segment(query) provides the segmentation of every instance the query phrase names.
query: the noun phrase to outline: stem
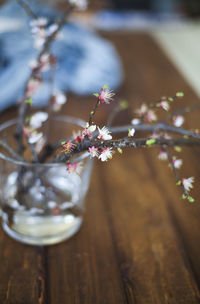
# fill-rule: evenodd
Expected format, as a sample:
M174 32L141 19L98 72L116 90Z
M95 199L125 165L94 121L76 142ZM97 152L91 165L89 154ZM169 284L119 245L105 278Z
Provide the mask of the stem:
M93 110L90 112L89 121L89 126L93 125L92 124L93 118L98 108L101 103L102 102L98 99Z
M21 7L26 11L27 15L34 19L37 19L37 15L32 11L29 5L22 0L16 0Z
M177 182L179 182L181 178L180 177L178 173L178 171L176 167L174 166L173 157L166 147L162 147L163 150L167 153L168 159L173 169ZM187 193L183 185L184 184L181 184L182 194L187 196Z
M58 162L63 162L67 161L75 155L82 152L87 151L88 151L89 147L93 146L99 149L102 149L107 147L116 149L121 148L133 147L134 148L145 147L149 147L147 143L147 139L145 138L134 139L127 137L125 138L114 140L108 140L104 141L95 139L90 140L86 139L82 142L77 145L76 146L72 151L66 154L63 154L53 160L53 163ZM160 139L155 139L155 142L150 146L162 146L164 145L173 147L176 146L187 146L191 147L196 146L200 146L200 141L193 140L189 139L179 138L174 139L170 139L158 138Z
M17 141L18 145L18 154L22 154L24 149L23 144L23 124L27 114L27 112L30 108L30 104L25 102L25 100L29 97L25 95L25 96L21 103L19 107L19 118L17 128L15 133L15 137ZM64 16L57 22L58 26L57 30L50 35L47 39L42 49L38 55L37 60L37 62L39 62L41 58L41 56L49 50L51 44L55 38L57 34L61 29L64 24L66 23L66 19L68 15L72 12L73 8L73 6L69 6L64 12ZM35 76L35 72L33 69L29 78L26 83L25 90L26 93L26 91L29 80Z

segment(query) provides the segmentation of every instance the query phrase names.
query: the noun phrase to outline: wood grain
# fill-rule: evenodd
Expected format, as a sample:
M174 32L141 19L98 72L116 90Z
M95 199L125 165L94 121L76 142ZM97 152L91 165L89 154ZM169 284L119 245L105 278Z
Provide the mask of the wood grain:
M199 200L194 204L190 204L180 199L180 193L172 173L166 164L157 161L158 148L154 150L133 150L129 149L122 155L115 155L113 160L105 164L97 162L94 167L91 185L87 198L85 217L84 223L79 233L71 239L58 245L42 248L22 245L10 239L1 231L0 236L0 303L13 303L94 304L130 303L145 304L193 304L200 303L200 250L199 246L200 216ZM102 35L114 43L121 57L124 66L125 82L118 92L118 96L125 98L131 102L131 108L123 113L116 119L116 123L124 123L133 116L133 108L142 102L151 102L163 95L170 95L177 91L185 91L185 98L181 105L200 102L191 88L177 71L150 36L144 33L102 33ZM79 98L70 94L69 101L63 112L73 115L80 113L82 118L87 120L89 110L92 106L92 98ZM181 172L184 177L195 175L196 179L200 176L199 159L199 150L192 150L188 148L183 152L185 167ZM113 105L103 108L96 116L98 124L102 124ZM188 127L196 127L199 122L198 112L188 115ZM4 120L15 114L15 110L3 112L0 119ZM194 196L199 197L198 185Z

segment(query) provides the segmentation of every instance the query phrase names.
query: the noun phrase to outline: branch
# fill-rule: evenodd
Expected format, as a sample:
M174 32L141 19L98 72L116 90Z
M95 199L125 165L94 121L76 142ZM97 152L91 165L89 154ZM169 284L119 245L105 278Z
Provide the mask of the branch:
M24 9L27 15L34 19L37 19L37 15L33 12L28 4L22 0L16 0L20 6Z
M25 93L25 96L21 103L19 107L19 116L18 123L15 134L15 137L17 141L18 145L18 154L22 154L24 148L23 145L23 124L25 120L27 111L30 109L30 103L25 102L28 97ZM39 62L41 58L41 56L49 50L51 44L55 38L57 34L61 29L62 27L66 22L66 20L67 16L71 13L74 7L73 6L69 6L64 12L64 16L57 23L58 27L56 31L55 31L49 36L48 37L42 49L38 55L37 60L37 62ZM32 77L34 78L35 73L34 69L33 69L31 74L28 79L25 86L25 92L27 91L27 86L29 81Z
M155 139L153 143L152 142L150 146L148 143L148 139L144 138L135 139L127 137L125 138L114 140L103 140L105 141L94 139L90 140L86 138L81 143L77 144L75 148L70 152L65 154L64 153L60 156L54 159L52 163L59 162L64 162L68 161L75 155L83 152L88 150L90 147L94 146L95 148L102 149L107 147L116 149L121 148L133 147L134 148L144 147L161 146L172 146L170 147L179 146L186 146L191 147L196 146L200 146L200 141L182 138L168 139L161 138L157 139Z
M175 133L183 135L186 135L196 139L200 139L200 135L197 134L191 131L180 128L166 124L165 122L159 122L155 124L146 124L130 125L120 126L112 127L108 128L110 132L114 134L123 132L127 132L129 129L133 128L137 131L150 131L152 132L161 130L164 131Z

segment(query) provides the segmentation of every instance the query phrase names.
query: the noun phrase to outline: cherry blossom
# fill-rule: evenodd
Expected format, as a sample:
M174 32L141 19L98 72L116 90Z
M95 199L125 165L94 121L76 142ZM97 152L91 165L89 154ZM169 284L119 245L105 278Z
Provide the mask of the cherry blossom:
M48 21L47 20L45 17L39 17L41 18L34 19L30 21L30 25L32 28L39 27L44 27L46 26Z
M98 157L99 155L98 148L97 148L94 146L93 146L89 148L88 153L89 153L91 157Z
M37 129L41 127L43 122L45 122L48 118L48 113L44 112L38 112L34 114L30 119L29 124L32 129Z
M56 32L58 29L58 24L53 23L53 24L50 25L47 29L47 35L49 36Z
M180 167L181 167L183 162L182 159L173 159L173 164L176 169L180 169Z
M34 132L31 132L29 137L28 138L28 142L31 144L35 144L42 138L43 134L42 132L37 133L39 132L35 131L32 131Z
M107 159L112 159L112 156L114 152L112 149L112 148L107 147L109 148L104 148L98 158L102 160L100 161L104 161L102 162L109 160Z
M71 152L75 147L75 143L74 145L70 139L69 141L65 142L63 142L61 143L63 148L64 152L67 153Z
M111 137L110 132L105 126L101 129L98 127L99 134L97 138L103 140L108 140L112 139L112 135Z
M61 91L57 91L54 95L53 97L52 108L54 112L56 112L60 110L62 106L63 105L67 102L67 98L65 94L64 95Z
M177 127L181 127L184 122L184 117L180 115L177 115L173 117L173 124Z
M128 134L129 137L133 137L135 133L135 129L133 128L131 129L129 129Z
M154 111L152 110L148 110L145 116L145 120L148 122L156 121L157 119L157 117Z
M137 125L141 123L140 119L134 118L133 120L132 118L131 124L133 125Z
M82 134L83 137L87 136L87 137L91 138L92 137L92 133L96 130L96 125L93 125L89 126L88 122L86 125L86 128L83 129Z
M116 94L114 93L105 86L100 90L100 93L98 97L101 102L104 103L109 104L113 99L112 97Z
M160 150L158 157L159 158L157 159L164 160L168 159L168 155L167 154L164 150Z
M40 138L39 139L36 143L35 148L36 153L38 153L39 154L42 150L44 147L46 143L46 138L43 136Z
M186 191L190 191L191 187L192 189L193 187L192 183L194 182L194 177L191 177L187 178L182 178L182 184L184 187Z
M142 116L147 112L148 108L146 104L142 104L140 108L135 110L135 113L139 115L140 116Z
M166 101L161 101L159 105L160 107L166 111L168 111L170 108L169 103Z

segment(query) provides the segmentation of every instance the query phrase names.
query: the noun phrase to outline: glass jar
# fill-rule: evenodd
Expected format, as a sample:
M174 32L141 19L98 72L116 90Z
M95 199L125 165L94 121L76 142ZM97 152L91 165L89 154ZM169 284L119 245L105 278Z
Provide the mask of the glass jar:
M48 245L57 243L67 239L76 233L79 229L82 223L84 210L84 200L88 189L92 166L92 160L86 152L79 156L74 160L82 169L80 174L74 173L68 173L66 163L34 163L16 160L5 154L4 148L0 148L0 198L3 228L9 236L21 242L36 245ZM85 126L85 122L79 119L67 116L56 116L50 124L48 131L48 142L53 143L70 138L74 132ZM14 137L17 121L18 120L14 119L5 123L0 126L0 139L5 138L12 148L16 148L16 141Z

